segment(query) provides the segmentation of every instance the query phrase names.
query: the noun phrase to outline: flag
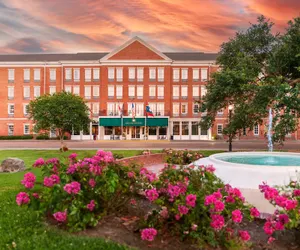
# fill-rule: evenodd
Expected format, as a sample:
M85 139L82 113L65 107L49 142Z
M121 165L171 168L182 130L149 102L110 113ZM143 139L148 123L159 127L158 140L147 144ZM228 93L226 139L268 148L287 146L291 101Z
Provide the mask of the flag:
M146 116L153 117L154 117L154 115L148 103L146 106Z
M122 108L118 102L118 108L120 115L121 118L123 115L123 105L122 103Z
M135 107L133 102L132 104L131 110L132 114L133 119L135 116Z

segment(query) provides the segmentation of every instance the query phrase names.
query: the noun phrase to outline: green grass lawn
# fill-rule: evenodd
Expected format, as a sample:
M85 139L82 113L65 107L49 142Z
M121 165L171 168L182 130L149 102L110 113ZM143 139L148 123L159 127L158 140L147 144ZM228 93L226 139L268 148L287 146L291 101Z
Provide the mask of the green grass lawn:
M32 210L18 207L15 201L15 195L23 189L20 183L23 177L24 172L12 174L0 174L0 249L20 249L31 250L35 249L40 250L57 249L61 250L70 249L84 249L111 250L128 249L128 248L106 240L97 238L92 238L75 236L61 230L59 230L54 227L48 227ZM27 169L36 174L38 181L41 181L41 171L31 167L35 160L41 157L45 159L56 157L62 160L73 152L78 153L79 158L88 157L94 154L97 150L74 150L63 153L53 150L0 150L0 162L7 157L16 157L21 159L25 162ZM125 157L133 156L138 154L141 150L116 150L112 152L121 154ZM200 151L206 156L222 151Z

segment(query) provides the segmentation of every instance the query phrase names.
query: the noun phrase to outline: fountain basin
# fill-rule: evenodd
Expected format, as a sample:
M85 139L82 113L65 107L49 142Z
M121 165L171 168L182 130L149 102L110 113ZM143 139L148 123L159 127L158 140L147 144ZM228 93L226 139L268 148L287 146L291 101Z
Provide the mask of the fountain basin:
M242 188L258 189L258 187L262 182L266 182L270 185L283 185L287 184L292 180L296 180L300 169L300 154L295 153L275 152L235 152L233 153L221 153L212 155L206 158L200 159L193 164L197 165L203 165L212 164L216 169L215 174L225 182L235 187Z

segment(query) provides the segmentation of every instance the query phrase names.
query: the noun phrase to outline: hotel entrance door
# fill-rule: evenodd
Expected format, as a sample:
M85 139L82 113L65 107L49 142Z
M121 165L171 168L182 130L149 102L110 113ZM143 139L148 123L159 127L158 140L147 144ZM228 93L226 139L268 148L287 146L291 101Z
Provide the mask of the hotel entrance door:
M131 139L140 139L140 127L131 127Z

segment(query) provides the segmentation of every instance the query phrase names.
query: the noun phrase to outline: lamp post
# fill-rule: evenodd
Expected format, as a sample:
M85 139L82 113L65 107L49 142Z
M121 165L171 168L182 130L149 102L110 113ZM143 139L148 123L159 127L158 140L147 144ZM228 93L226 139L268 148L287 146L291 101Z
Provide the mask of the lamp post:
M228 106L229 114L229 125L231 122L232 115L233 105L230 105ZM229 141L228 139L229 145L229 152L232 152L232 136L230 132L229 134Z

